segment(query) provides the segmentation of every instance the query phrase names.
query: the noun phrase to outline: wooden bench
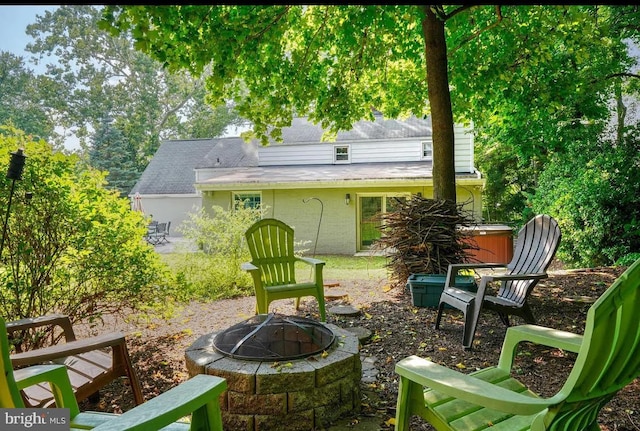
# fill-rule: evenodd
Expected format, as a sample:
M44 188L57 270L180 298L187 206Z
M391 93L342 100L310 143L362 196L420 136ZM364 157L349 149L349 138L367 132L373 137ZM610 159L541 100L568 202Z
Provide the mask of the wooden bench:
M102 387L121 376L128 377L133 393L136 405L143 404L144 400L138 378L132 366L124 335L118 332L110 333L84 339L77 340L68 315L53 314L40 317L23 319L6 323L9 339L16 340L22 331L28 331L40 327L59 327L62 331L64 342L46 347L24 351L20 342L14 344L17 352L10 356L13 367L17 369L28 365L52 363L65 365L77 400L81 401L87 398L97 396ZM22 393L26 407L50 407L56 405L48 383L25 388Z

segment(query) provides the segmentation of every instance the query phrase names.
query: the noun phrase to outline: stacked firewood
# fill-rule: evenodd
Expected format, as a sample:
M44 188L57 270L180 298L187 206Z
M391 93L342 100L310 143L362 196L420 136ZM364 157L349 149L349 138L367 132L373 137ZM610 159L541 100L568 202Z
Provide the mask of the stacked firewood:
M472 236L472 230L462 228L473 226L475 222L470 214L464 211L461 205L451 201L427 199L415 195L410 199L405 200L397 199L396 211L378 215L382 237L374 246L377 250L384 250L388 258L387 266L391 271L393 285L404 285L412 273L446 274L449 264L465 262L472 250L477 248L474 241L468 241Z

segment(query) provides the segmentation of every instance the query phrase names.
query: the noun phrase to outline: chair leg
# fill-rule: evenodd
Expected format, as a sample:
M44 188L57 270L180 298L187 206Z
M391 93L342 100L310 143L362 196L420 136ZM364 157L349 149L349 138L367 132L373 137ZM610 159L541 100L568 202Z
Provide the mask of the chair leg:
M439 329L441 319L443 310L445 305L445 302L441 300L440 301L438 307L437 315L435 324L435 328L436 330Z
M471 350L479 317L480 312L482 307L482 303L476 303L476 300L474 298L467 306L465 313L465 324L463 332L463 346L465 350Z
M509 315L505 313L499 312L498 311L498 315L503 324L507 327L508 327L512 326L510 324Z
M317 296L318 306L319 312L321 319L322 322L326 322L326 315L324 298L324 294L322 294Z

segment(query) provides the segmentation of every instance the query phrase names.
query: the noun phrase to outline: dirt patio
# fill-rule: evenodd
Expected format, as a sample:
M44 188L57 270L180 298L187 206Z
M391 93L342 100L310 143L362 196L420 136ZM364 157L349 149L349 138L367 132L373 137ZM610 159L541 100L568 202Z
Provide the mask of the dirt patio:
M462 332L462 313L453 310L446 311L439 331L434 330L435 309L413 306L409 292L403 288L390 288L385 278L346 283L336 280L325 280L327 292L339 295L346 293L349 297L328 302L326 307L348 303L361 310L357 316L328 315L328 321L344 328L361 327L371 331L372 336L361 348L362 357L373 363L378 373L374 381L362 381L362 412L357 416L344 419L329 429L380 430L394 429L389 419L394 418L397 392L397 378L393 366L399 359L412 354L428 357L435 362L466 372L496 364L506 329L493 313L483 313L480 320L474 350L464 351L461 344ZM172 319L137 323L110 319L106 325L93 328L89 332L98 333L119 329L126 333L133 362L139 374L146 399L151 398L189 378L185 368L184 351L196 339L204 334L224 329L254 314L254 296L206 303L191 303ZM550 277L537 286L530 300L534 314L541 325L582 333L586 310L625 268L602 268L566 271L559 269L550 271ZM540 394L549 395L555 392L564 381L572 364L572 356L558 350L529 347L520 356L517 368L519 378ZM637 380L622 391L601 411L599 422L604 431L640 430L640 382ZM82 409L116 412L125 411L133 407L132 395L125 378L106 387L98 404L83 403ZM317 306L313 300L303 301L301 308L297 313L291 300L273 302L271 311L317 318ZM411 429L430 430L430 426L415 418Z

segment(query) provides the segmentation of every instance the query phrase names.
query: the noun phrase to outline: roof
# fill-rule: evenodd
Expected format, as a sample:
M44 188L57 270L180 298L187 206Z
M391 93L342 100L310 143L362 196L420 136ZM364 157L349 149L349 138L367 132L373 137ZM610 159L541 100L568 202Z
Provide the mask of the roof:
M257 165L257 152L254 145L247 144L239 137L231 138L183 140L175 140L163 141L138 181L131 191L131 196L137 192L141 194L191 194L196 192L194 185L195 179L195 169L202 166L210 167L221 166L229 167Z
M431 162L393 163L383 164L338 165L258 167L258 141L247 143L241 137L163 141L138 181L131 191L130 196L137 192L143 195L156 194L195 194L195 169L217 168L212 178L227 183L232 183L244 177L247 181L262 182L269 180L286 182L294 178L297 182L323 178L329 181L335 180L377 178L414 178L417 174L421 178L431 178ZM430 117L423 119L413 117L403 121L383 118L377 114L374 122L363 120L354 124L352 130L338 132L336 142L400 138L425 137L432 134ZM318 125L311 124L306 118L294 118L291 126L282 129L283 142L278 145L313 143L320 143L324 130Z
M251 184L256 184L258 189L267 186L271 188L294 188L302 186L306 188L323 187L349 187L357 183L362 185L373 182L416 181L432 180L432 161L413 162L375 163L324 165L292 165L249 167L212 169L207 172L208 178L198 183L197 188L203 190L207 190L211 188L220 189L231 189L235 186L246 187ZM456 174L457 179L466 178L475 179L479 176L475 173Z
M375 115L375 121L362 120L355 123L350 131L339 131L336 138L337 142L364 140L389 139L424 137L432 135L432 131L431 116L424 119L419 119L415 117L411 117L405 120L385 119L379 115ZM283 142L279 145L310 143L316 143L321 142L322 136L325 130L321 126L311 123L305 118L293 118L291 126L282 129Z

